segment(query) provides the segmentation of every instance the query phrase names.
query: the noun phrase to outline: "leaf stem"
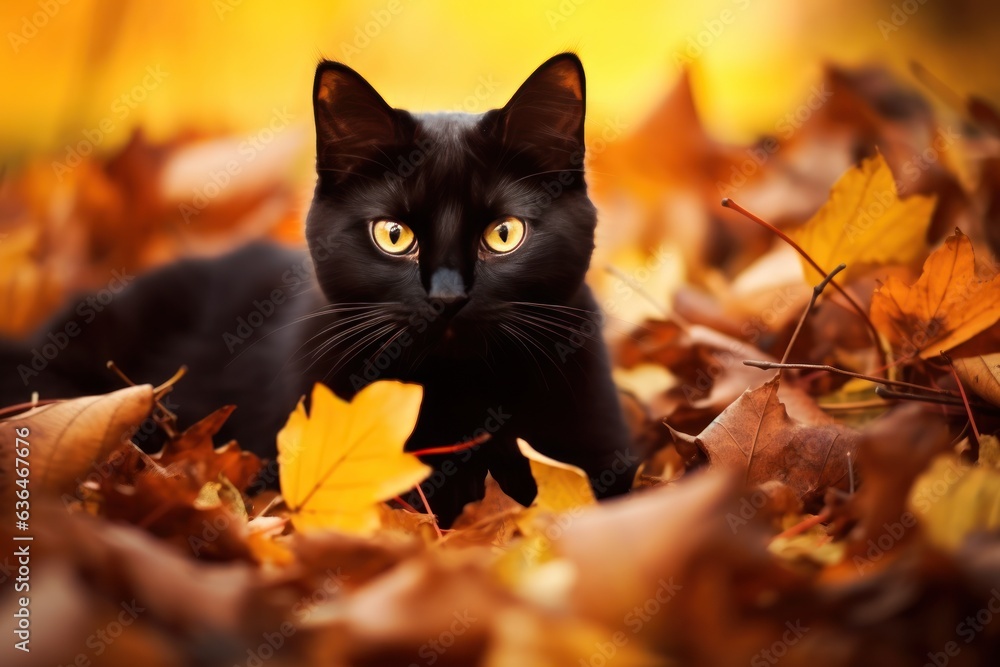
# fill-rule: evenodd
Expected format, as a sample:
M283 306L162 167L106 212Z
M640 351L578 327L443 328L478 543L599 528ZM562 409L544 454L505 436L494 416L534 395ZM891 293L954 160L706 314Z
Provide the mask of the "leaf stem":
M439 540L443 538L443 533L438 523L437 517L432 510L421 486L418 483L415 488L425 508L427 514L433 518L433 525Z

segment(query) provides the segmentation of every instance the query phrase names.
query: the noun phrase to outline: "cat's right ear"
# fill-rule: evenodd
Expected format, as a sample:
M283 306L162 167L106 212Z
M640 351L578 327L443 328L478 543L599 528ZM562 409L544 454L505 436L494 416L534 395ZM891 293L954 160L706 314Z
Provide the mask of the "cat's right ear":
M407 125L403 116L389 106L368 82L352 69L338 62L322 61L317 68L314 81L313 100L317 140L317 167L321 177L328 174L335 182L373 154L378 155L380 147L402 144L406 139Z

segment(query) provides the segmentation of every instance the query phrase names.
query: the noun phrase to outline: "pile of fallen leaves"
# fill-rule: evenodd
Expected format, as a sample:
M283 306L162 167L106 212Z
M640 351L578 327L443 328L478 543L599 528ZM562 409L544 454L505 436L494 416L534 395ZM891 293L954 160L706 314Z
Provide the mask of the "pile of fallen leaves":
M29 533L32 664L409 665L974 665L1000 654L1000 269L1000 116L975 97L938 109L879 70L831 70L811 102L751 148L720 145L699 126L686 78L647 124L593 156L595 194L604 215L643 239L648 255L621 265L608 232L615 289L606 291L617 378L643 464L631 497L597 505L583 471L544 457L520 441L540 491L531 508L520 507L489 480L486 498L469 506L450 530L401 498L431 471L403 448L423 399L420 386L378 381L347 404L319 385L277 436L278 461L261 461L235 444L212 442L230 407L182 430L163 403L170 386L133 385L115 393L42 405L0 421L0 500L5 508L30 495L30 526L20 533L12 516L0 524L4 540ZM3 664L25 664L14 644L19 599L3 597ZM660 291L658 250L676 248L685 283ZM169 441L156 456L139 452L130 439L151 428L164 429ZM655 315L634 323L613 295L627 294ZM1 556L7 581L17 581L20 566L11 547ZM939 82L917 69L936 95Z

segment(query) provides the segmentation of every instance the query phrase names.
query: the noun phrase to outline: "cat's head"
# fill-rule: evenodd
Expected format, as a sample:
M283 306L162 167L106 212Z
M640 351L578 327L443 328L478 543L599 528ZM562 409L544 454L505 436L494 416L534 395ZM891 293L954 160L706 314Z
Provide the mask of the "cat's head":
M526 80L504 107L479 114L455 113L416 114L392 108L359 74L342 64L323 61L316 71L313 97L317 137L317 187L307 223L307 235L319 282L331 304L345 306L344 315L366 312L387 337L403 330L442 354L462 356L476 350L492 333L502 334L501 323L525 303L564 304L580 289L592 254L596 211L587 195L584 174L585 79L581 63L574 54L561 54L545 62Z

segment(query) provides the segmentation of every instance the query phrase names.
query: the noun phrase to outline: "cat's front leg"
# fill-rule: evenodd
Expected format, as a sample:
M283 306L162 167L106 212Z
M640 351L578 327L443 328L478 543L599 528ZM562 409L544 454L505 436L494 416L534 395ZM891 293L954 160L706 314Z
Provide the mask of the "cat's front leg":
M533 393L534 410L524 409L529 416L518 434L540 452L557 460L578 466L589 476L596 498L605 498L625 494L631 489L640 459L632 447L631 439L623 414L617 390L611 378L609 362L602 341L593 339L561 358L562 368L552 375L547 386L537 387Z

